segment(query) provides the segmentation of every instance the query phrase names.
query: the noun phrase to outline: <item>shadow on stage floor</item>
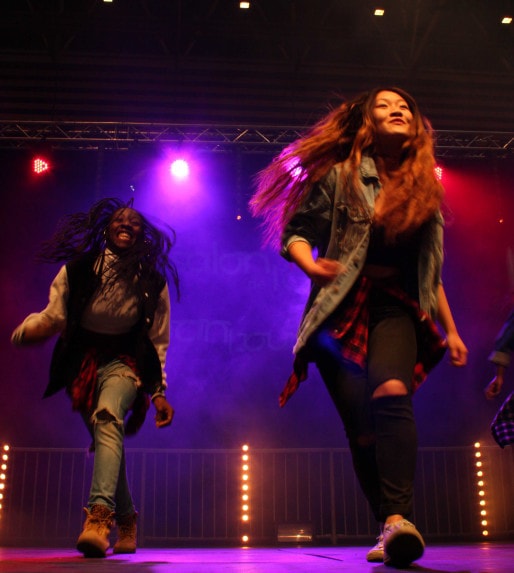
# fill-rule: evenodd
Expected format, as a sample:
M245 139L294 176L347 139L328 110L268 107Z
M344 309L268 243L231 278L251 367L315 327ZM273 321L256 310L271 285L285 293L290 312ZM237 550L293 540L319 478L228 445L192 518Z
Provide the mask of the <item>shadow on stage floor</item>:
M134 555L109 555L104 559L86 559L71 549L0 548L0 573L78 573L82 572L109 573L162 573L166 572L181 573L317 573L333 572L360 573L367 571L379 573L395 571L381 564L367 563L365 559L367 547L325 547L304 546L298 547L249 548L141 549ZM514 542L507 542L428 546L423 557L407 570L423 573L512 573L514 569Z

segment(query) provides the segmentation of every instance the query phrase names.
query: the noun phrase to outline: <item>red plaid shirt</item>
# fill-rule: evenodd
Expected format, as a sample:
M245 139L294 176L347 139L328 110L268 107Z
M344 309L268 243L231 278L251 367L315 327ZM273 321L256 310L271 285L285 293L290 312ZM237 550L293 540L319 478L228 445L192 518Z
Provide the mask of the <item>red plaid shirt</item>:
M85 413L89 416L91 416L95 407L96 401L96 393L98 380L99 354L96 348L91 348L86 351L78 374L69 387L68 392L71 398L73 410ZM126 435L132 435L136 433L142 425L145 419L149 407L150 401L148 396L143 391L139 390L131 407L131 413L125 424L125 431ZM137 370L135 360L132 356L120 354L116 358L132 369L137 377Z
M362 275L347 297L341 313L329 330L331 336L341 340L341 354L344 359L353 363L364 369L367 361L367 354L369 311L368 304L369 294L373 281ZM426 378L428 374L442 358L447 348L446 342L441 336L435 324L427 313L421 310L418 304L407 296L400 288L383 287L386 292L400 300L412 314L418 330L418 355L413 375L412 386L413 393ZM283 407L302 382L307 379L309 358L307 349L303 349L296 355L293 366L293 370L279 398L279 405Z
M496 414L491 424L491 432L496 442L503 448L510 444L514 444L514 392L512 392L506 399Z

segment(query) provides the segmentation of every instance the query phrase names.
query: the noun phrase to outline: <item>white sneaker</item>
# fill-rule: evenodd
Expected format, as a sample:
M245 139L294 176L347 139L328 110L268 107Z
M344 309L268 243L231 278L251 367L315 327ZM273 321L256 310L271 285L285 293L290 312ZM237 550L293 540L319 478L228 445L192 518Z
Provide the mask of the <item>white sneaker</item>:
M421 535L413 524L407 520L404 519L385 526L383 531L384 547L384 563L396 567L406 567L423 555L425 544Z
M367 552L366 559L369 562L384 562L384 538L382 533L377 539L377 544Z

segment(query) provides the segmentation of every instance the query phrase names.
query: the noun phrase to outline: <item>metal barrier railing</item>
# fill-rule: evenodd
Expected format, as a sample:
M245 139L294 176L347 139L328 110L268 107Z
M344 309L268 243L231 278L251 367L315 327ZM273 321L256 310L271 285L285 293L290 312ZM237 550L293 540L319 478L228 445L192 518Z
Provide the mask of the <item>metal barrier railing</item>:
M249 544L276 543L279 525L310 524L314 539L322 543L355 542L372 539L377 535L377 527L356 481L348 449L266 449L250 450L247 475L250 498L247 523L241 523L241 452L236 450L127 449L127 471L139 513L139 546L161 546L187 544L239 544L243 530L249 537ZM480 497L477 487L474 447L447 448L421 448L419 454L413 519L427 538L470 539L480 537L484 528L481 523L487 520L489 537L500 536L514 531L514 449L482 448L483 478L484 487L481 495L488 500L487 518L480 517ZM24 448L11 447L0 524L1 544L19 546L57 546L73 544L81 529L83 518L80 508L86 503L94 457L82 449Z

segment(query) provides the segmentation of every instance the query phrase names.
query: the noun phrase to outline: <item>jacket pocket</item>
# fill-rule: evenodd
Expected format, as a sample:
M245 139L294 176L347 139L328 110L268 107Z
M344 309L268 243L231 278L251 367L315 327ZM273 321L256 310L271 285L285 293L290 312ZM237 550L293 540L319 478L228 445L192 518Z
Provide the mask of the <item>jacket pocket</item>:
M336 204L337 220L336 227L337 245L338 249L341 254L348 254L355 250L361 243L371 224L371 217L369 212L365 209L361 207L356 207L343 203Z

